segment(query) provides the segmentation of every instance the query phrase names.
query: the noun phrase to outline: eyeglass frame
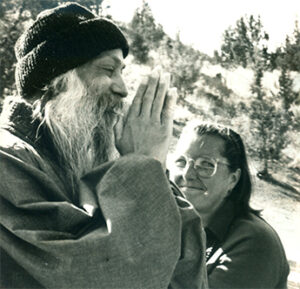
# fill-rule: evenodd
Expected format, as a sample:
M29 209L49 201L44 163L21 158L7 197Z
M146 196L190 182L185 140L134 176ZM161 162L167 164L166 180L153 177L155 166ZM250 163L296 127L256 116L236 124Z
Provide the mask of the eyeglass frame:
M185 158L186 162L186 164L184 168L179 167L176 165L176 167L181 169L185 169L189 165L192 160L193 164L193 168L196 172L198 176L205 178L209 178L213 177L216 173L218 168L218 165L219 163L224 165L231 166L228 162L222 161L218 158L209 157L205 156L201 156L196 159L190 158L185 155L180 155L183 156ZM195 165L196 161L200 158L205 159L212 160L214 164L214 168L213 172L210 176L206 176L200 175L196 167L195 169ZM176 163L176 161L175 160L175 165Z

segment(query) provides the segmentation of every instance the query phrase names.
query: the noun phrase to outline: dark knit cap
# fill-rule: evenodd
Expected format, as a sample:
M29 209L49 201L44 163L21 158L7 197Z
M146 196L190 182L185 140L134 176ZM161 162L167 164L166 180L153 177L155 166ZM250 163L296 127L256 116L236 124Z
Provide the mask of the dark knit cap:
M36 91L42 88L57 76L85 63L97 56L104 51L118 48L122 49L124 58L128 55L128 44L126 38L118 27L112 22L106 19L98 17L84 7L76 3L69 2L52 9L46 10L39 14L35 22L24 32L18 40L15 47L15 51L17 59L16 76L16 83L19 94L25 98L31 98Z

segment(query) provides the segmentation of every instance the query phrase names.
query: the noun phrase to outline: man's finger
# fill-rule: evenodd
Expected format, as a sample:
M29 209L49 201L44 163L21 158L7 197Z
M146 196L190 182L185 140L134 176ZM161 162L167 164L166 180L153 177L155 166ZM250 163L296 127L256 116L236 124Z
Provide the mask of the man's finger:
M156 92L159 79L160 75L159 71L156 68L151 74L149 77L148 85L142 101L141 108L141 115L147 116L151 116L150 115L152 108L153 102Z
M151 114L153 118L160 122L161 122L161 119L162 109L165 101L166 93L169 87L170 81L170 74L168 73L164 73L166 74L163 74L160 80L155 98L153 103L152 110Z
M118 144L122 136L124 123L124 118L122 116L118 116L117 122L116 123L113 128L115 139L115 143L117 148L118 148Z
M173 117L176 106L177 97L178 97L176 88L171 88L167 93L165 100L164 106L162 111L161 120L162 124L165 125L169 126L171 127L173 123Z
M134 98L131 106L129 110L128 117L131 116L135 117L140 115L141 111L141 107L143 99L143 97L147 88L148 78L147 76L144 76L137 90L136 94Z

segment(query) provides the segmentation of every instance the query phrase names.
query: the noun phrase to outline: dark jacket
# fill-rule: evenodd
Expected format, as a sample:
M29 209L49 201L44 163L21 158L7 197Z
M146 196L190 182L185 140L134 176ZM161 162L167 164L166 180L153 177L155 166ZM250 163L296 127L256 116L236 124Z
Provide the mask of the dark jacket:
M215 214L205 230L207 234L207 268L209 288L265 288L287 288L287 279L289 272L289 267L282 244L277 234L271 226L263 219L251 213L244 217L235 215L233 203L228 199Z
M129 155L97 167L80 180L76 198L71 192L66 177L58 164L54 150L44 128L31 120L32 108L24 103L12 103L8 114L3 116L0 132L0 205L1 227L0 237L1 245L0 288L114 288L138 289L154 288L206 288L206 278L204 236L200 219L182 196L175 196L160 163L149 157L134 155ZM86 209L94 207L92 211Z

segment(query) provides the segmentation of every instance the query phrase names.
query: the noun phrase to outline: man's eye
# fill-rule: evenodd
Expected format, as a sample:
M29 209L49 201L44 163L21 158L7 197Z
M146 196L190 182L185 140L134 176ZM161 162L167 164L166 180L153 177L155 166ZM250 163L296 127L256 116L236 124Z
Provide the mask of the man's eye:
M103 69L107 71L112 72L114 71L114 68L112 67L102 67Z
M101 69L110 75L112 75L114 71L114 67L110 66L99 66L100 70Z

